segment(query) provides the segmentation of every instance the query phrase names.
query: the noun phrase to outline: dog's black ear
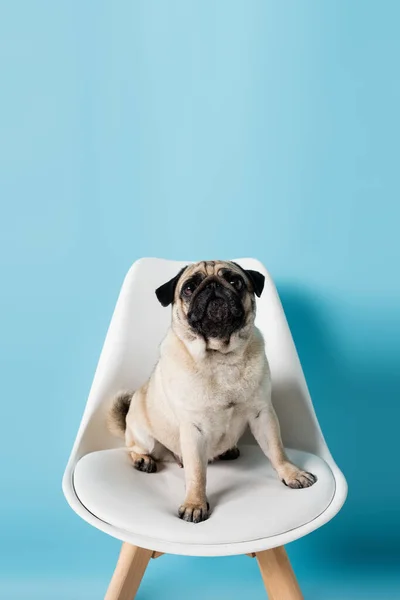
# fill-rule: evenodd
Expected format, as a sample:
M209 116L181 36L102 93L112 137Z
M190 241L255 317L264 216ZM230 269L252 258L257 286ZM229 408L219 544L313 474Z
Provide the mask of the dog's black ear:
M243 269L238 263L233 263L241 269L247 276L250 280L252 284L255 294L260 297L264 288L265 280L265 276L258 271L250 270Z
M176 286L183 272L185 271L186 267L183 267L175 277L168 281L155 290L156 295L159 301L163 307L167 307L169 305L173 302Z
M265 280L265 276L259 272L258 271L250 270L245 270L245 272L251 281L253 286L254 291L257 296L260 297L264 288Z

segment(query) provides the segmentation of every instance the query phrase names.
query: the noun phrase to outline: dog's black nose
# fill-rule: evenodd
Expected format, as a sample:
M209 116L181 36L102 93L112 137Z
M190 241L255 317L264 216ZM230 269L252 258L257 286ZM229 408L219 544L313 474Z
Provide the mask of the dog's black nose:
M228 306L225 300L221 298L216 298L211 300L207 306L207 315L210 320L214 322L223 322L228 319L230 314Z
M209 287L213 288L214 289L220 288L221 286L220 282L216 281L212 281L209 285Z

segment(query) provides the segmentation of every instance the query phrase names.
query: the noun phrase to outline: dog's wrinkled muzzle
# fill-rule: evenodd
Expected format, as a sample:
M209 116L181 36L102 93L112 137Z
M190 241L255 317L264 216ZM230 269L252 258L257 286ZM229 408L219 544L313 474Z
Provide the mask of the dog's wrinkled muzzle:
M200 290L194 299L188 314L188 320L191 327L206 337L228 337L237 329L241 326L244 315L243 307L240 298L232 291L217 282L213 281Z

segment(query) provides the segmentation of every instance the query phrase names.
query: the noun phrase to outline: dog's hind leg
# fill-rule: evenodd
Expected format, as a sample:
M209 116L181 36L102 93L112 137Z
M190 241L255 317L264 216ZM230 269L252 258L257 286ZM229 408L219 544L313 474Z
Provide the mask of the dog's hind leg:
M133 463L134 468L140 471L148 473L153 473L157 471L157 461L162 457L161 446L153 436L148 417L146 403L147 383L133 395L129 411L126 418L125 443Z
M156 458L158 458L159 444L148 432L134 424L133 431L132 430L132 426L128 426L126 430L126 445L133 463L134 468L140 471L148 473L153 473L157 471L157 465Z

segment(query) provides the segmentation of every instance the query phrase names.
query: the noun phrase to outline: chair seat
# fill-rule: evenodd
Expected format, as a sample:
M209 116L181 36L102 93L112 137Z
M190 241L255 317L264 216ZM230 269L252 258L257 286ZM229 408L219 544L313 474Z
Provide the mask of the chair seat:
M315 474L319 480L310 489L291 489L282 484L258 446L241 446L241 455L239 459L229 462L219 461L209 465L207 475L207 490L212 513L208 520L198 524L187 523L177 518L177 510L184 497L184 470L174 463L165 463L160 466L160 471L152 475L136 471L125 449L104 450L88 454L79 460L74 471L74 487L79 500L90 512L103 521L118 528L147 538L185 544L222 544L249 541L281 534L310 522L321 514L330 504L335 492L335 479L329 467L324 460L312 454L294 450L287 450L290 459L304 469Z

